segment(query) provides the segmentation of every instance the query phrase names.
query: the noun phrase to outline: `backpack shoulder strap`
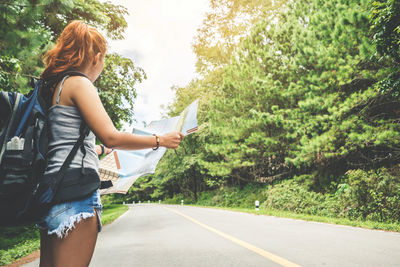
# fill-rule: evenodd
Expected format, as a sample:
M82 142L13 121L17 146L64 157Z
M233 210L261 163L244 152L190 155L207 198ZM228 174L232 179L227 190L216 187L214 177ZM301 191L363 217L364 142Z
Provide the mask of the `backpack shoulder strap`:
M81 76L86 78L90 80L84 73L74 70L68 70L58 74L45 79L46 85L47 87L51 87L55 85L59 82L65 78L65 76Z
M81 76L86 78L90 80L88 76L87 77L84 73L74 70L69 70L64 72L60 75L63 76L67 76L65 75L72 76Z
M90 129L89 128L83 120L80 129L80 136L64 162L61 167L56 177L53 182L54 182L54 195L52 196L56 196L57 193L60 185L65 175L66 171L76 154L79 148L84 145L84 141L85 137L89 134Z

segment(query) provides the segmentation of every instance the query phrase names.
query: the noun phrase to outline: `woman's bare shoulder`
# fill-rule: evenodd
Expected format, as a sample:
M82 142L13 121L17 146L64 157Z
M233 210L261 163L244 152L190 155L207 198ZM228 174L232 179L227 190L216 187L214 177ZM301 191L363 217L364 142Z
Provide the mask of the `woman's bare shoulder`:
M76 89L94 89L95 91L95 88L92 83L88 78L81 76L70 76L72 77L68 77L68 78L65 82L65 86L66 86L73 90Z
M98 94L96 89L88 78L81 76L73 76L69 77L65 80L61 90L60 103L61 105L74 106L76 105L76 98L86 97L94 93ZM60 87L60 82L56 88L56 93L54 96L53 102L54 102Z

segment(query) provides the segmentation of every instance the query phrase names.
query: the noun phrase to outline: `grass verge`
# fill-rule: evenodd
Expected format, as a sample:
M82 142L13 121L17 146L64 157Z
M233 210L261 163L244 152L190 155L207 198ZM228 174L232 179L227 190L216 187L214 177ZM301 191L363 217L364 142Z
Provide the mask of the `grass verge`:
M106 204L103 206L102 221L103 226L109 224L115 220L129 209L128 206L120 204Z
M260 215L264 215L302 220L342 225L365 228L368 229L382 230L389 231L400 232L400 224L390 223L386 223L370 221L352 220L344 218L337 218L321 216L297 213L287 211L271 210L260 209L259 211L254 210L256 209L233 207L207 206L192 204L189 204L189 206L211 208L227 210L243 212Z
M33 225L29 226L19 227L14 227L0 228L0 266L6 265L11 263L39 249L40 247L40 239L39 230ZM120 204L106 204L103 206L102 219L102 224L106 225L111 223L128 210L128 206Z

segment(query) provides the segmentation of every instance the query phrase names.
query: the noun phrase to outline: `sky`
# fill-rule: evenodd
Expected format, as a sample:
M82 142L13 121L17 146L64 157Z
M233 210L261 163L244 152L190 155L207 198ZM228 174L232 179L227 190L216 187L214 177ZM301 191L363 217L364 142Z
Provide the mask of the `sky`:
M195 76L195 65L196 57L191 47L197 30L200 26L209 8L208 0L118 0L111 3L127 7L129 14L126 18L128 25L124 35L125 40L109 41L111 52L116 52L132 60L136 66L143 68L147 75L147 79L136 85L138 95L134 104L134 111L137 122L133 126L125 125L124 130L131 131L133 127L141 127L143 121L149 123L154 120L161 119L165 110L161 107L173 103L174 93L171 89L172 86L186 86Z

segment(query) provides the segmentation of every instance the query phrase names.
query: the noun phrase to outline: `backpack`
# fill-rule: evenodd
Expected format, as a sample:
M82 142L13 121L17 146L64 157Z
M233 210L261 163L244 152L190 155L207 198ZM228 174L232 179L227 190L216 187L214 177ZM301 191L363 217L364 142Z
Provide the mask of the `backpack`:
M89 134L90 130L83 120L80 130L80 136L59 171L54 175L47 176L43 175L47 165L46 154L47 154L48 134L47 107L41 93L43 88L55 85L66 76L86 76L82 73L75 71L67 71L49 80L38 79L34 84L34 89L26 95L10 92L0 92L0 212L1 216L0 226L7 226L26 225L37 222L45 215L52 205L56 203L83 197L100 187L100 180L96 171L83 169L78 172L76 168L71 170L68 168L79 147L85 154L84 138Z

